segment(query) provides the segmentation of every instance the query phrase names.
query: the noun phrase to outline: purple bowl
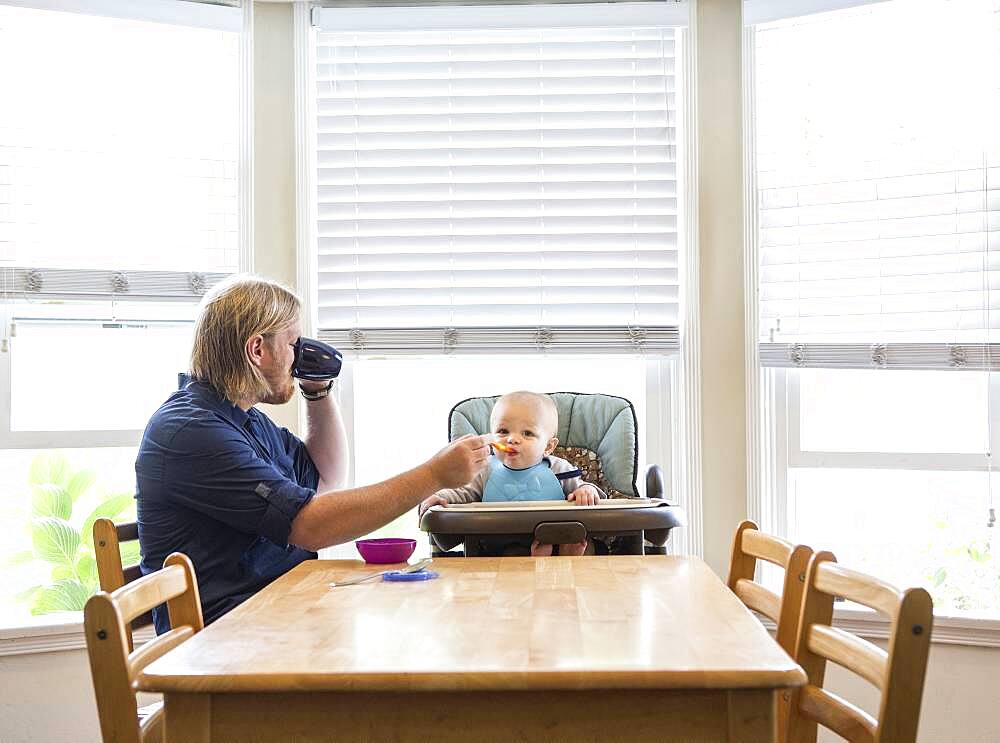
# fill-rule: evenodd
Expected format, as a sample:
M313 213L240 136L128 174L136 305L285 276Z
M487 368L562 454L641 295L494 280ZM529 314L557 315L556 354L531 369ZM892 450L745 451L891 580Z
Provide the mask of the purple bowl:
M375 539L356 540L355 544L359 553L366 563L377 564L389 564L406 562L416 549L416 540L403 538L379 538Z

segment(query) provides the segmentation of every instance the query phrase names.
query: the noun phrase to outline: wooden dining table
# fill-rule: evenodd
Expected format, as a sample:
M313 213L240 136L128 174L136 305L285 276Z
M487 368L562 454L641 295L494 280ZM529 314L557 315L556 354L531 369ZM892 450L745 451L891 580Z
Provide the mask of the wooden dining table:
M330 583L365 574L374 568L358 561L316 560L304 562L225 616L147 667L138 688L164 694L166 743L221 741L414 741L429 743L456 741L600 741L635 740L754 743L775 741L775 694L805 682L804 673L774 641L758 621L699 558L667 556L437 558L431 567L438 578L420 582L372 582L331 588Z

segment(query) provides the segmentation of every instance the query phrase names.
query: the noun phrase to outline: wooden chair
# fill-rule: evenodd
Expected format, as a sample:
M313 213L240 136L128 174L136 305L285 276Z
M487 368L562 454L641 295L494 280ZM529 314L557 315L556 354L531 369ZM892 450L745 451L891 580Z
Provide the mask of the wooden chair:
M829 551L814 555L808 570L795 658L809 676L807 685L793 692L787 734L788 743L814 743L819 723L852 743L915 743L932 626L933 608L931 597L923 588L913 588L902 591L878 579L840 566ZM888 652L846 631L831 626L835 597L841 597L876 610L891 620ZM827 660L844 667L875 685L882 692L878 719L823 688Z
M751 609L771 619L777 626L776 642L790 655L794 655L799 616L807 569L813 551L806 545L794 545L782 539L761 532L755 522L747 520L742 522L736 530L731 555L731 564L727 583L729 588ZM758 560L764 560L783 569L784 577L781 597L775 594L754 581Z
M110 593L142 576L139 564L123 566L119 544L138 540L137 522L118 524L107 518L100 518L95 521L93 527L93 538L100 589ZM152 614L148 612L139 616L132 622L126 625L126 630L129 652L134 648L132 631L152 624Z
M193 566L189 558L181 553L172 553L165 561L163 569L129 583L109 594L102 590L89 599L84 610L84 627L102 734L103 743L149 743L162 740L162 705L155 713L140 721L137 711L135 681L147 665L204 628L199 593ZM129 650L127 623L143 613L166 601L172 629L134 651Z
M790 656L794 656L798 625L807 567L813 550L806 545L794 545L782 539L761 532L755 522L746 520L737 527L732 548L728 586L747 607L767 617L776 623L776 641ZM764 560L783 569L784 577L781 597L754 581L758 560ZM774 711L779 741L783 741L791 698L790 692L784 691L776 698Z

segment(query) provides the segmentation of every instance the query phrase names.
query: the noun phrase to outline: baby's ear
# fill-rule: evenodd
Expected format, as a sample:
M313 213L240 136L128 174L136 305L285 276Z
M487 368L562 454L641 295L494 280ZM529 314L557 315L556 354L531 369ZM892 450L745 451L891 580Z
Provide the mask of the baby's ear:
M547 455L552 454L558 444L558 437L551 437L548 442L545 449L545 454Z

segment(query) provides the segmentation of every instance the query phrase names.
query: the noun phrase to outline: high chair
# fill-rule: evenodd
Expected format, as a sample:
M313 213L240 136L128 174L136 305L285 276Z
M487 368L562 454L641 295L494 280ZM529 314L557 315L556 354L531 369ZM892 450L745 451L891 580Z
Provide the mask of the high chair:
M193 566L189 558L181 553L173 553L165 560L163 569L140 578L110 593L100 591L89 599L84 610L84 627L102 734L103 743L149 743L162 740L163 707L141 721L137 713L135 681L146 666L202 629L203 625L199 593ZM133 651L129 649L127 624L164 601L167 605L172 629Z
M664 475L658 464L649 465L645 474L645 498L640 497L638 486L638 438L635 411L629 400L612 395L563 392L548 393L557 406L558 422L556 456L567 460L583 471L583 480L597 485L610 497L597 506L576 506L563 501L545 501L529 503L476 503L430 508L421 519L421 528L430 534L434 555L461 554L472 556L483 554L482 539L496 537L533 538L545 544L575 543L589 538L598 554L623 554L664 553L670 530L685 523L683 510L664 501ZM467 434L488 434L492 408L499 396L467 398L453 407L448 418L449 441ZM465 545L463 554L446 552L461 543Z
M933 607L930 595L920 587L902 591L876 578L840 566L830 552L819 552L810 560L796 646L796 660L809 676L807 685L793 692L787 731L788 743L815 743L818 724L833 731L851 743L915 743L933 619ZM891 621L888 651L832 625L833 606L836 596L866 606L888 617ZM823 687L827 661L833 661L874 684L882 693L877 719Z

